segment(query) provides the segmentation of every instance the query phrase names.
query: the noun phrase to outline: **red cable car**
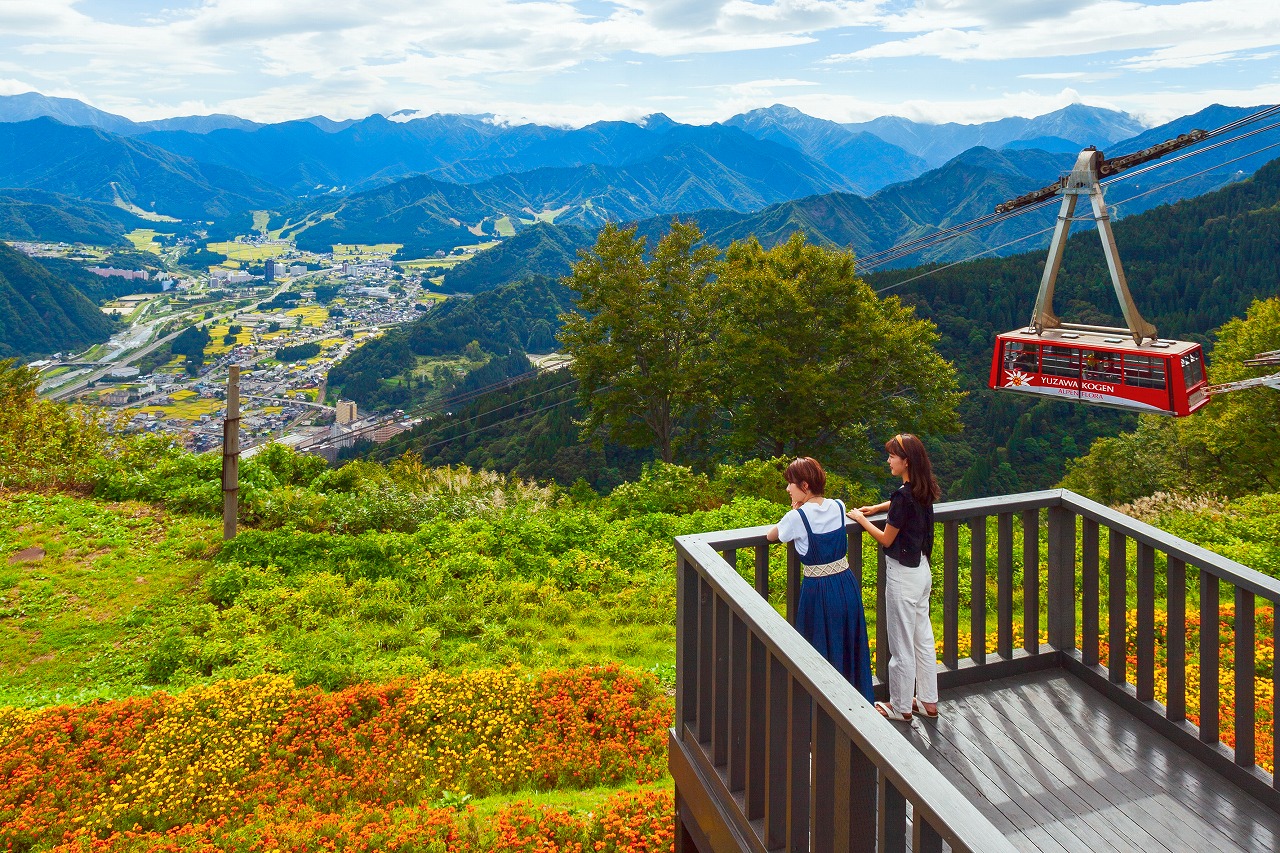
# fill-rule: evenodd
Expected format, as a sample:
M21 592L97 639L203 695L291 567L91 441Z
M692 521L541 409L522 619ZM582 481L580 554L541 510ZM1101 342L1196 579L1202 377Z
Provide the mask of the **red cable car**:
M1142 318L1128 290L1102 194L1099 173L1110 174L1135 162L1167 152L1170 142L1108 164L1094 148L1082 151L1071 173L1056 184L997 207L998 214L1061 193L1063 199L1033 315L1027 328L997 335L989 379L990 389L1053 397L1140 412L1185 416L1199 410L1210 399L1202 349L1197 343L1158 339L1155 327ZM1128 329L1063 323L1052 312L1053 291L1078 197L1089 196L1113 285Z
M1123 338L1103 332L1053 330L1037 335L1032 329L998 335L989 382L992 389L1046 396L1141 412L1186 416L1196 411L1209 402L1202 350L1199 344L1161 339L1138 348Z

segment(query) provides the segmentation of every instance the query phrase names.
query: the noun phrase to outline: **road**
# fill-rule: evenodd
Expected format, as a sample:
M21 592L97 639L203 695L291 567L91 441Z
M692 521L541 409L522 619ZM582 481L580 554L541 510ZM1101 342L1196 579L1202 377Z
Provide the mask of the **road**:
M176 338L184 329L180 329L143 347L120 359L110 366L91 371L71 384L59 388L47 397L56 401L64 401L76 397L90 384L106 376L111 370L128 365ZM229 318L242 311L253 310L288 289L293 282L285 282L269 296L265 296L249 306L234 308L218 315L198 321L196 325L208 326ZM140 325L148 327L148 337L150 327L145 323ZM133 328L126 334L133 335Z

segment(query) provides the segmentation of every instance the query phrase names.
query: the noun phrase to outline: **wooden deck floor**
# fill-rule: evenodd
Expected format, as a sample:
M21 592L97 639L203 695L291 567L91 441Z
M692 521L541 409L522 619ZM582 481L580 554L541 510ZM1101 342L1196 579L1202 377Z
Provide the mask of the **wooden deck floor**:
M916 719L905 732L918 749L968 796L1019 849L1049 853L1107 853L1111 851L1194 853L1280 850L1280 814L1245 793L1077 679L1060 669L943 692L939 720Z

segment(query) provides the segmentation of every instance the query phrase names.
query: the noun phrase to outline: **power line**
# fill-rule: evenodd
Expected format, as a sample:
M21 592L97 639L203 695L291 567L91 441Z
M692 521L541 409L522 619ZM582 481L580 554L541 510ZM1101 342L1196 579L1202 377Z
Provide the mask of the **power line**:
M547 405L532 411L519 414L506 419L478 427L460 435L448 437L437 441L420 448L411 448L416 451L425 456L426 452L436 447L465 439L480 432L494 427L529 418L541 413L576 401L574 396L568 398ZM401 446L411 447L411 443L408 439L391 443L383 449L394 450ZM477 413L476 418L483 417Z

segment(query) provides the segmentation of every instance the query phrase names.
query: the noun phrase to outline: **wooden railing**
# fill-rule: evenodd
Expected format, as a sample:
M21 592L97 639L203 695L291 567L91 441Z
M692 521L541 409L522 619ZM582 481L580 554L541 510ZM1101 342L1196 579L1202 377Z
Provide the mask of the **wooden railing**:
M1056 667L1066 668L1264 801L1280 808L1275 778L1256 765L1255 710L1258 693L1255 652L1257 602L1280 604L1280 582L1063 489L936 505L934 518L941 528L941 589L934 592L942 614L940 687L950 687ZM677 712L670 742L671 770L677 786L677 848L686 851L904 851L976 851L998 853L1014 850L997 829L864 700L768 603L770 553L766 526L678 537ZM1220 743L1219 610L1223 583L1234 606L1234 749ZM1199 728L1187 721L1186 632L1189 601L1209 630L1200 632ZM1156 701L1156 604L1165 601L1167 663L1165 704ZM886 650L883 607L885 571L882 553L876 565L876 650ZM785 610L792 621L802 574L793 549L789 549ZM863 533L852 524L849 557L856 578L863 578ZM738 553L753 553L754 590L738 572ZM1101 527L1107 529L1106 602L1102 601ZM875 672L882 683L887 672L887 654L876 653ZM1166 595L1157 596L1158 563L1162 562ZM1098 660L1104 624L1109 651L1106 661ZM1126 634L1131 609L1136 631L1131 645ZM989 571L994 571L994 602L990 601ZM962 591L962 565L970 576ZM1137 662L1130 681L1128 657Z

